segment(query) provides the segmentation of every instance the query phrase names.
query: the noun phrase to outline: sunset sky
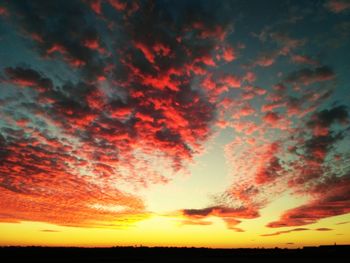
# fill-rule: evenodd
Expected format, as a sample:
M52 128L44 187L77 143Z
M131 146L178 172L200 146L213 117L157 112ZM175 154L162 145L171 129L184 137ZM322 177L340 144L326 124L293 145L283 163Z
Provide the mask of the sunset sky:
M121 246L127 245L231 247L300 247L311 244L350 244L350 1L346 0L266 0L198 1L180 0L144 1L100 0L0 0L0 245Z

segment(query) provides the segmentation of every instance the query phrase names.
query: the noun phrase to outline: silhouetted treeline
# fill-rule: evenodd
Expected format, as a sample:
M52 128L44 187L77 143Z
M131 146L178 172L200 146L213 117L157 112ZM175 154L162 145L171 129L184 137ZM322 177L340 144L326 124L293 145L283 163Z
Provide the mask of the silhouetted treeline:
M311 259L329 260L333 260L350 258L350 245L339 245L335 246L305 247L301 249L282 249L278 248L272 249L248 248L234 249L187 248L163 247L123 247L101 248L58 247L0 247L0 258L1 262L51 262L56 263L61 262L88 263L96 262L100 263L121 262L147 262L151 261L156 262L199 262L203 263L208 262L281 262L278 260L283 260L283 262L293 262L297 263L304 262L310 262Z

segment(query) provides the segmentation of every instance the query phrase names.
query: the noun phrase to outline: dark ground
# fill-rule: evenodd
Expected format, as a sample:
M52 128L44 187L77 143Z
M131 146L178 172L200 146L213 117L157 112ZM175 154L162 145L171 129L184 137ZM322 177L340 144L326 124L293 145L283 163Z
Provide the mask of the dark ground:
M203 263L210 262L286 262L306 262L311 263L315 260L325 260L329 263L331 259L337 262L349 262L350 256L350 245L346 246L331 246L309 247L301 249L218 249L196 248L166 248L128 247L98 248L78 248L56 247L0 247L0 262L38 262L36 263L46 262L59 263L57 262L78 263L82 262L87 263L136 262L199 262Z

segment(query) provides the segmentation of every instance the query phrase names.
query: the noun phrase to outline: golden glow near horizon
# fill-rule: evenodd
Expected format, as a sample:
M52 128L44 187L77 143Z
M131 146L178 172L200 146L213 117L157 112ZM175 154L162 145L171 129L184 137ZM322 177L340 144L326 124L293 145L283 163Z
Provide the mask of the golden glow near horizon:
M285 210L289 202L291 208L299 203L285 197L273 203L267 208L262 210L260 218L243 221L240 225L246 232L236 232L228 229L222 220L215 217L205 219L212 225L190 225L182 224L183 217L167 215L153 215L149 218L141 221L132 226L121 229L116 228L112 229L107 227L91 228L56 226L52 224L38 222L0 223L0 230L1 234L0 245L14 245L27 246L31 245L42 246L73 246L96 247L127 246L161 246L229 248L254 247L281 247L294 248L306 246L314 246L328 244L348 244L350 232L350 215L342 215L324 219L313 225L300 227L308 230L294 231L273 236L262 236L260 235L274 233L278 231L289 231L297 227L290 227L274 229L264 227L265 224L278 218L280 212Z
M331 219L325 219L321 222L314 225L311 229L321 228L325 225L332 227L333 231L322 231L312 230L298 231L274 236L262 237L257 233L272 233L271 229L261 227L257 222L251 221L242 223L248 231L240 233L228 230L225 225L220 219L214 218L208 220L214 223L210 226L188 225L181 225L181 221L177 218L172 218L160 216L155 216L138 223L133 227L125 229L91 228L68 227L36 222L8 223L1 223L0 230L2 234L0 245L5 246L9 245L22 246L76 246L93 247L130 246L174 246L226 248L255 247L287 247L291 248L307 246L314 246L328 244L349 244L348 237L350 233L349 226L345 224L337 225L337 223L349 220L349 216L342 215ZM285 228L288 230L293 228Z

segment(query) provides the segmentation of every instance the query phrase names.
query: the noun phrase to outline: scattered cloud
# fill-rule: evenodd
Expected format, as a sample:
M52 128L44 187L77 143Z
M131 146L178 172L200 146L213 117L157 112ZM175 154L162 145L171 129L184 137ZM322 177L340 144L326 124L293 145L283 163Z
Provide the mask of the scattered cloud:
M326 6L331 12L336 13L340 13L345 11L349 9L350 9L350 2L346 0L329 0L326 4Z
M295 54L291 56L292 61L299 64L306 64L314 66L318 66L319 64L320 63L316 60L315 60L308 56L304 55L299 55Z
M313 69L307 68L302 69L291 73L286 77L286 82L289 83L299 83L305 85L309 85L314 83L317 82L327 81L335 78L335 74L333 70L330 67L326 66L321 66Z

